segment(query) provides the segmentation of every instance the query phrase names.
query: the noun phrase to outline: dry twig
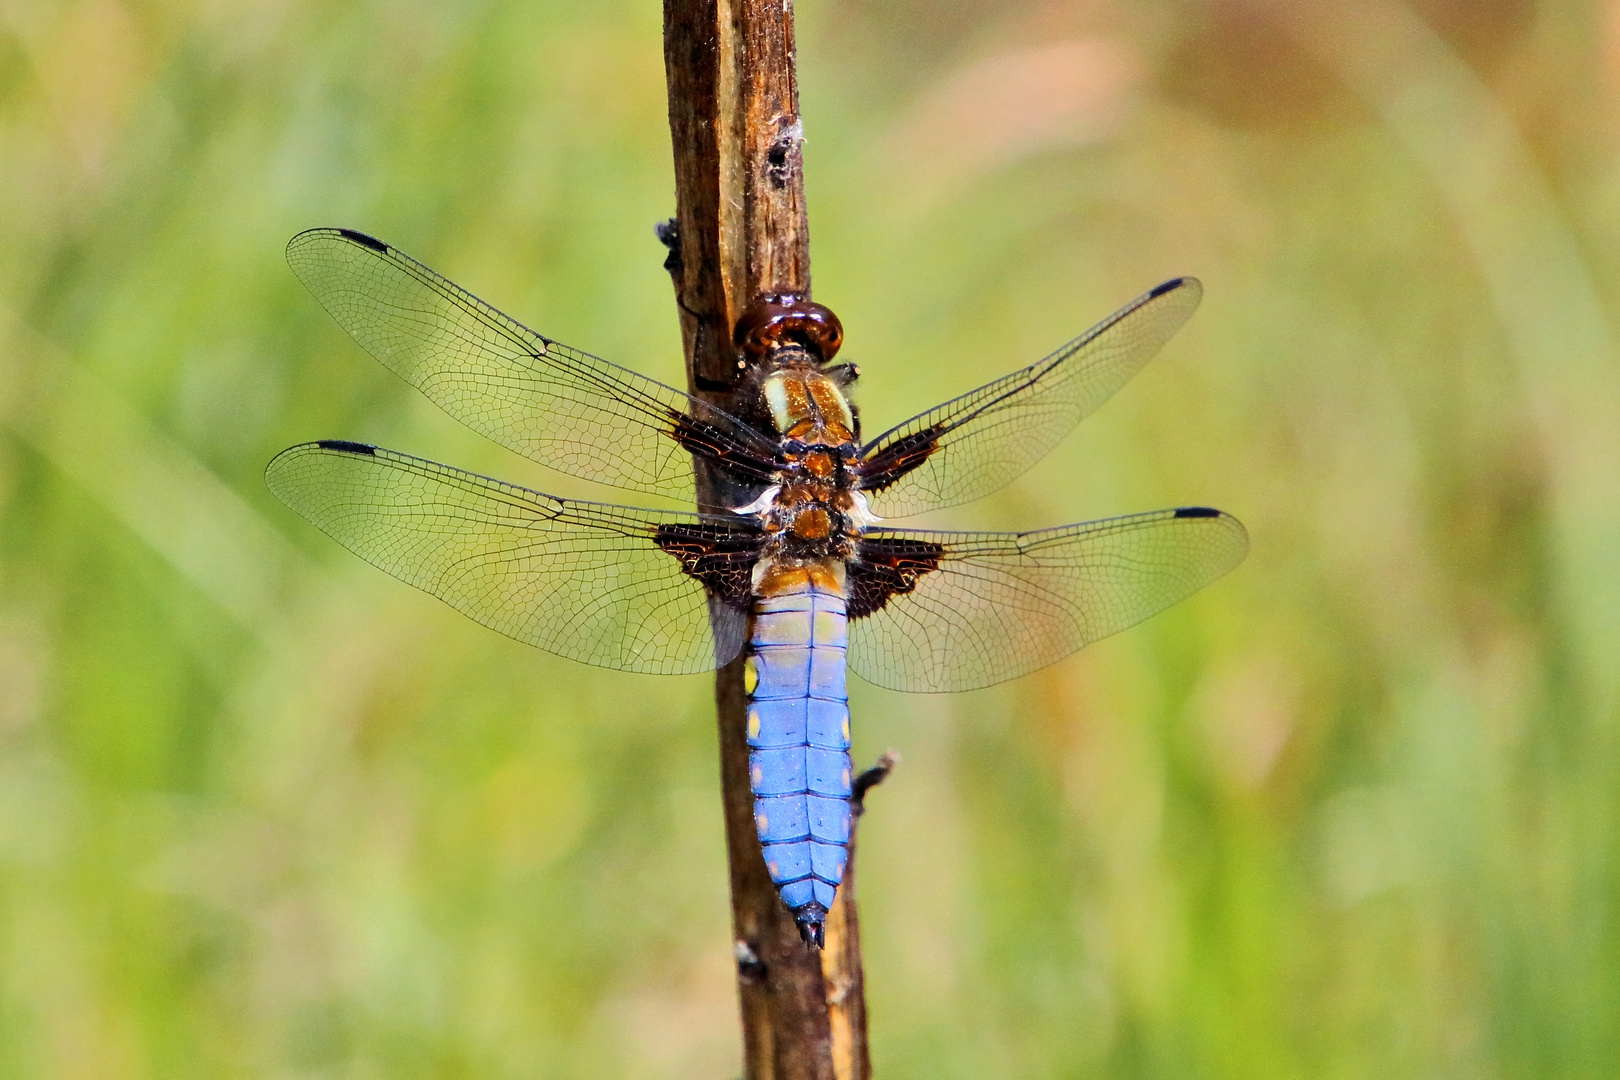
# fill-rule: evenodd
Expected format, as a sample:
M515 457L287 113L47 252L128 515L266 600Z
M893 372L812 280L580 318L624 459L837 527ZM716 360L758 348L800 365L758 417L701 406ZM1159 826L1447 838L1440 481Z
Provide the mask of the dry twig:
M678 299L690 388L695 395L727 409L738 369L730 338L738 314L761 294L811 291L790 0L665 0L665 51L678 214L659 234L672 251L668 263ZM748 1080L865 1080L870 1072L855 896L853 835L847 872L826 926L826 948L819 953L807 947L769 880L755 832L748 772L741 659L720 670L716 685L722 777L746 1069ZM738 504L737 493L722 490L715 476L698 476L699 506L707 510Z

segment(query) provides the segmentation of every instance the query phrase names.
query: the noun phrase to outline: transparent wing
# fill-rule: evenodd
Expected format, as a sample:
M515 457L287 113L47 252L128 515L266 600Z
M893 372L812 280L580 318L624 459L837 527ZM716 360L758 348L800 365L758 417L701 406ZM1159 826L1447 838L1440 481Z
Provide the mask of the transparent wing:
M1237 566L1248 549L1247 534L1235 517L1204 508L1179 508L1025 533L870 530L862 539L858 560L850 564L851 614L848 661L855 672L875 684L899 691L939 692L975 689L1032 672L1090 643L1127 628L1176 603Z
M683 572L682 562L657 545L671 530L720 536L728 528L719 519L560 499L415 457L353 443L331 441L294 446L274 458L265 471L269 487L284 502L360 557L502 634L574 660L624 670L670 674L709 670L733 658L743 645L745 619L741 611L716 603L716 629L712 630L705 586Z
M977 499L996 490L1024 472L1121 387L1151 359L1195 310L1203 290L1195 278L1179 278L1162 284L1041 361L931 409L874 438L863 448L862 483L874 512L886 517L902 517Z
M731 416L652 379L541 336L387 244L352 230L319 227L294 236L285 252L292 269L336 321L371 354L461 422L498 443L559 471L610 485L691 501L693 496L691 449L730 459L733 466L774 458L774 445Z

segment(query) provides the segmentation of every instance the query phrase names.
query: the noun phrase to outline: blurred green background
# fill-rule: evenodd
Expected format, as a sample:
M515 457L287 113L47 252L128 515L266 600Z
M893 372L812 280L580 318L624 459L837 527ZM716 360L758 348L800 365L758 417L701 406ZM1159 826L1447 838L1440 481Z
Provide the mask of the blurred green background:
M1620 378L1611 323L1620 300L1620 4L1518 0L888 0L802 0L797 23L817 296L842 315L872 431L1038 357L1166 276L1201 275L1206 305L1160 359L1039 467L1000 495L927 522L1022 529L1193 502L1222 506L1248 523L1255 547L1240 571L1170 613L1024 680L968 695L916 698L853 685L858 761L895 747L904 759L863 824L860 878L876 1068L882 1077L1615 1077L1620 1062ZM459 428L360 351L301 288L280 256L294 231L326 223L373 231L538 329L672 383L682 380L675 308L651 226L674 210L658 8L651 0L347 3L0 1L0 1076L34 1078L735 1077L740 1066L709 678L653 678L585 668L509 642L362 564L273 500L260 471L282 446L319 436L370 440L565 494L616 496L533 466Z

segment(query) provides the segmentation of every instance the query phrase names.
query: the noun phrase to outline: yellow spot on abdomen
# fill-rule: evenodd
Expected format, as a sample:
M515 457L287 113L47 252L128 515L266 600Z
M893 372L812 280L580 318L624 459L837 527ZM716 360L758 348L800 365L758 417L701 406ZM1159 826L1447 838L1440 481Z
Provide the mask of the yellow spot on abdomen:
M761 768L755 767L751 773L751 777L753 784L758 785L762 783L763 779L763 772ZM846 783L847 781L847 772L846 774Z
M750 738L757 738L760 732L761 724L759 713L757 709L751 708L748 710L747 723L747 730ZM847 737L847 719L846 721L846 739Z
M750 657L745 661L744 670L744 679L745 693L752 696L757 688L759 680L756 658Z
M846 742L850 740L850 726L849 717L846 715L842 723L842 735Z
M759 831L763 832L767 830L769 826L768 815L761 813L756 816L756 824Z

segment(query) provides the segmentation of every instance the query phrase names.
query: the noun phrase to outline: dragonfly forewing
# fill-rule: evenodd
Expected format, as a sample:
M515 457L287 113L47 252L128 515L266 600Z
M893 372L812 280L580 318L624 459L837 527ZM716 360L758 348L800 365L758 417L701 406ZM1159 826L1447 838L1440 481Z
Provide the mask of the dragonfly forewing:
M1194 277L1168 280L1044 359L926 411L874 438L863 448L862 485L875 512L884 517L903 517L976 499L995 491L1027 470L1144 367L1191 315L1200 301L1203 287Z
M775 445L731 416L658 381L542 336L382 241L349 229L317 228L298 234L288 245L287 258L294 272L337 322L367 351L455 418L494 441L558 471L605 484L691 502L693 498L692 452L719 458L743 476L769 469Z

